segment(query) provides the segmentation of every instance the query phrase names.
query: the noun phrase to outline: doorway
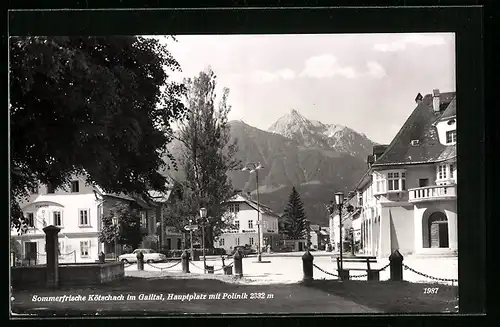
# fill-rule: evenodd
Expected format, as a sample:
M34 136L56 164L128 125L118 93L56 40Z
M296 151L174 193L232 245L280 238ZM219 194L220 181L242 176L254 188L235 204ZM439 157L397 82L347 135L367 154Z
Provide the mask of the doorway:
M303 242L298 242L298 245L299 251L303 251Z
M449 239L448 222L445 214L440 212L435 212L429 217L428 224L428 248L449 248Z

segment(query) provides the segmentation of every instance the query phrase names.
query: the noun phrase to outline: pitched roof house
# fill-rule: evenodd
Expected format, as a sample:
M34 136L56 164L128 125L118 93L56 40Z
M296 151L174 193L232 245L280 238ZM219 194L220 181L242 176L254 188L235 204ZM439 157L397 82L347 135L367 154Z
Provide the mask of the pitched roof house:
M363 251L367 254L385 257L396 249L405 254L445 254L456 255L458 247L457 238L456 179L457 174L456 159L456 98L454 92L441 93L434 89L432 94L423 95L417 94L416 106L390 144L374 146L372 155L367 158L368 168L356 187L361 209L361 239Z

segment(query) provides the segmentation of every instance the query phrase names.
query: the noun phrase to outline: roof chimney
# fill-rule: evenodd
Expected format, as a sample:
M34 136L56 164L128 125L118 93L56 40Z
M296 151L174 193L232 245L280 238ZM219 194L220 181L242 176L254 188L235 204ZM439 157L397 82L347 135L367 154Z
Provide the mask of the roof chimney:
M420 93L418 93L415 99L415 102L418 104L422 102L423 98L422 94Z
M440 94L439 89L434 89L433 92L433 109L435 113L440 112Z
M246 194L251 200L251 192L246 192Z

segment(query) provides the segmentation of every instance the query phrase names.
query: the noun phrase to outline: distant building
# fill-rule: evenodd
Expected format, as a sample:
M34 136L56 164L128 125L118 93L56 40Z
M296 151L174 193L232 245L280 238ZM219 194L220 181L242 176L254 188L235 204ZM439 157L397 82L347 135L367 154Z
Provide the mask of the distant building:
M369 168L356 187L357 196L361 210L361 246L366 254L386 257L397 248L403 255L414 254L425 255L429 254L456 255L458 250L456 189L457 185L456 144L457 139L456 122L456 100L454 92L444 93L434 90L432 94L424 96L417 94L416 107L390 144L374 146L372 155L368 157Z
M278 220L279 216L268 207L255 201L247 194L238 194L224 204L227 210L225 216L230 218L230 222L234 228L224 230L218 239L218 246L225 249L226 251L230 251L236 246L240 246L249 245L257 249L259 239L257 222L259 218L259 210L260 216L262 232L260 242L262 250L269 244L272 250L279 248L280 244L280 236L278 230Z
M21 251L23 259L39 263L45 263L46 258L45 247L45 234L42 229L50 224L60 228L59 237L59 262L92 262L98 259L98 255L101 251L113 257L116 249L119 255L122 247L115 248L115 244L105 244L98 241L98 234L102 229L102 219L115 204L122 203L132 204L140 213L141 231L145 237L158 239L159 230L155 223L160 221L160 206L164 200L157 199L152 201L122 194L109 194L104 192L98 187L87 185L84 179L75 177L69 185L56 189L49 185L41 185L32 191L29 199L22 201L20 205L24 215L27 228L20 236L15 229L11 230L11 234ZM165 232L165 241L175 236ZM161 198L168 199L169 194L164 194ZM164 227L164 231L169 229Z

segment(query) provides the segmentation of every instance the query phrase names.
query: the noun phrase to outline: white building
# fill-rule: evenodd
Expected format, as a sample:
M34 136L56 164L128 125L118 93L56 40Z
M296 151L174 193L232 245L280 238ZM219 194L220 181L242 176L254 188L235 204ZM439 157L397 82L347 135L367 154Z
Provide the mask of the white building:
M259 243L258 238L258 229L257 222L259 219L258 208L260 208L261 232L260 244L262 249L269 243L272 250L279 248L280 237L278 230L278 218L280 217L269 208L252 200L248 195L238 194L230 200L226 202L227 209L225 216L235 228L224 230L218 239L218 246L225 249L226 251L230 251L236 246L250 245L256 249Z
M362 211L361 215L362 243L365 253L382 257L387 257L396 249L404 255L457 255L458 247L456 190L457 184L456 149L456 101L454 92L442 93L433 89L433 93L425 96L418 94L415 100L417 105L401 129L389 145L374 146L373 153L368 159L369 168L356 187L356 191L362 195Z
M157 203L153 203L144 201L124 195L106 194L97 187L87 185L83 178L74 178L70 185L56 189L48 185L42 185L33 190L29 198L20 203L28 228L26 232L20 235L15 229L11 230L11 235L17 243L22 253L22 257L43 265L46 261L45 246L45 235L43 228L50 225L60 227L59 238L59 262L63 263L80 262L94 262L101 251L107 254L114 254L115 248L113 244L106 244L98 242L98 232L102 230L102 217L107 214L111 207L118 202L134 203L140 208L141 220L141 230L144 235L155 235L157 231L155 221L159 220L156 213Z

